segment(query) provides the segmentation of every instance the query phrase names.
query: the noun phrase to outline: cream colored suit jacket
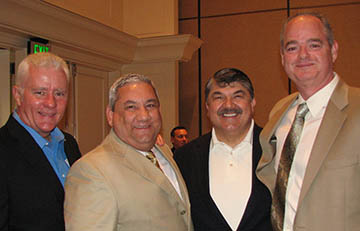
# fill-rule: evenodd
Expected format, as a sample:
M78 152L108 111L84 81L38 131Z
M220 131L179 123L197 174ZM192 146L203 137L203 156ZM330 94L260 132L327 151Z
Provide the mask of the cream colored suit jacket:
M191 219L189 199L185 184L179 170L171 156L171 151L167 146L157 147L168 161L176 173L183 201L179 196L167 177L146 158L130 146L121 141L112 130L100 145L77 161L71 168L67 177L65 185L65 206L64 204L66 230L71 231L115 231L124 230L145 231L149 230L170 231L188 231L193 230Z
M350 87L340 80L330 99L313 146L301 189L297 211L294 223L294 230L301 230L318 231L322 230L331 231L347 231L360 230L360 116L360 89ZM260 136L261 143L263 150L263 156L259 163L257 170L257 174L260 180L273 192L275 185L276 175L274 165L274 156L276 152L276 139L274 134L280 122L285 115L291 105L297 97L299 93L295 93L279 101L273 108L268 122L264 128Z

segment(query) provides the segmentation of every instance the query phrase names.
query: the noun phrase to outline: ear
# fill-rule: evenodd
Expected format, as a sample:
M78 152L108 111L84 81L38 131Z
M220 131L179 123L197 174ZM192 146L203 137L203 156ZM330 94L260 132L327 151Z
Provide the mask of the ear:
M337 58L338 54L338 44L336 40L335 39L332 47L331 48L331 52L332 58L333 64Z
M252 110L254 111L256 105L256 101L255 98L253 98L251 104Z
M15 85L12 88L12 93L16 103L17 107L21 106L23 95L24 92L20 92L23 90L21 88Z
M284 66L284 55L283 50L284 49L280 48L280 53L282 66Z
M113 115L114 113L109 106L107 106L106 111L106 115L108 123L110 127L113 127Z

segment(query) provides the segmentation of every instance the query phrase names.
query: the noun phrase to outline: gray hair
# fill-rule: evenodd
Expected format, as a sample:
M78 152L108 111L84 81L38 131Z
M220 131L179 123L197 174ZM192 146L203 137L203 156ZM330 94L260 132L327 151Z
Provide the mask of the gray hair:
M154 83L147 77L143 75L132 73L125 75L121 77L113 83L109 91L109 107L110 107L112 111L114 111L116 102L118 100L117 93L118 89L128 84L140 82L143 82L150 85L153 89L156 97L159 103L159 98Z
M326 35L328 43L329 43L330 47L332 47L334 43L334 36L333 31L329 22L327 18L319 13L315 12L301 12L303 13L298 13L288 18L287 19L283 24L282 29L280 35L280 40L281 50L285 49L284 48L284 36L287 24L293 19L300 16L312 16L318 18L321 22L323 26L324 31Z
M214 82L220 87L225 87L229 85L234 82L239 82L243 87L247 89L252 99L254 98L254 89L252 84L250 80L247 75L243 72L237 69L233 68L223 68L216 72L213 77L212 77L207 81L205 89L205 102L207 101L211 88L211 87Z
M41 53L37 53L29 55L19 64L18 70L15 81L16 85L20 87L21 89L23 86L24 82L29 75L29 70L30 66L34 68L54 68L57 70L62 70L65 74L67 79L67 83L69 83L70 79L69 71L68 67L66 63L63 59L56 55L48 52L39 52Z

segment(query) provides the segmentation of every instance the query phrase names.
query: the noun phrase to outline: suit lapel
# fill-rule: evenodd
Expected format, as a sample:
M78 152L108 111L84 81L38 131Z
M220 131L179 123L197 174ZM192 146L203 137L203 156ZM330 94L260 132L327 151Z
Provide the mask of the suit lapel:
M184 201L180 198L177 192L168 179L161 170L157 168L144 156L139 152L119 139L112 130L111 130L106 142L110 142L114 152L119 153L123 159L123 164L141 176L154 184L158 185L161 189L172 197L183 204L185 209L187 207ZM164 154L163 149L159 149L164 157L168 160L171 166L173 167L173 164L169 160L169 154ZM174 168L175 173L178 173L178 169L176 172ZM189 200L186 196L184 199ZM180 184L183 182L179 182L179 186ZM182 186L179 187L182 188Z
M322 121L317 135L312 149L306 170L302 186L298 204L300 205L308 191L324 160L328 154L342 126L346 119L347 116L348 115L341 110L348 104L347 97L348 88L346 84L340 80L331 97L328 104Z
M168 146L166 145L162 146L155 145L157 149L161 151L162 155L166 158L168 162L174 171L176 175L176 179L177 179L180 191L182 198L185 203L184 204L188 205L190 204L189 200L188 193L185 182L181 176L181 173L172 157L172 153ZM171 191L175 191L177 196L180 201L181 199L175 189L172 187L170 188L174 189L174 190Z
M17 140L17 147L23 159L32 167L33 171L37 173L42 179L42 184L49 186L49 191L54 191L56 195L59 199L63 199L63 193L64 191L60 181L57 176L51 165L48 161L45 155L41 149L36 143L34 139L31 136L11 115L8 124L10 134ZM55 189L51 190L51 187Z
M296 99L299 93L296 93L288 97L287 101L280 105L278 109L274 108L274 114L270 115L270 119L266 125L263 129L260 136L260 140L263 151L262 157L258 165L257 174L260 180L270 189L271 193L274 191L275 184L276 174L274 166L274 159L276 152L276 141L275 132L284 116L285 116L291 105Z

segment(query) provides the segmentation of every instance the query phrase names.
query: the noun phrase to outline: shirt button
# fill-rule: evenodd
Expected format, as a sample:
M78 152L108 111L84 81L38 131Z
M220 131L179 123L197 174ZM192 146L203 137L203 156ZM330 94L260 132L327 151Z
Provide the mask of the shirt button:
M184 210L183 209L180 213L181 215L185 215L186 211Z
M62 174L62 177L65 178L65 174Z

